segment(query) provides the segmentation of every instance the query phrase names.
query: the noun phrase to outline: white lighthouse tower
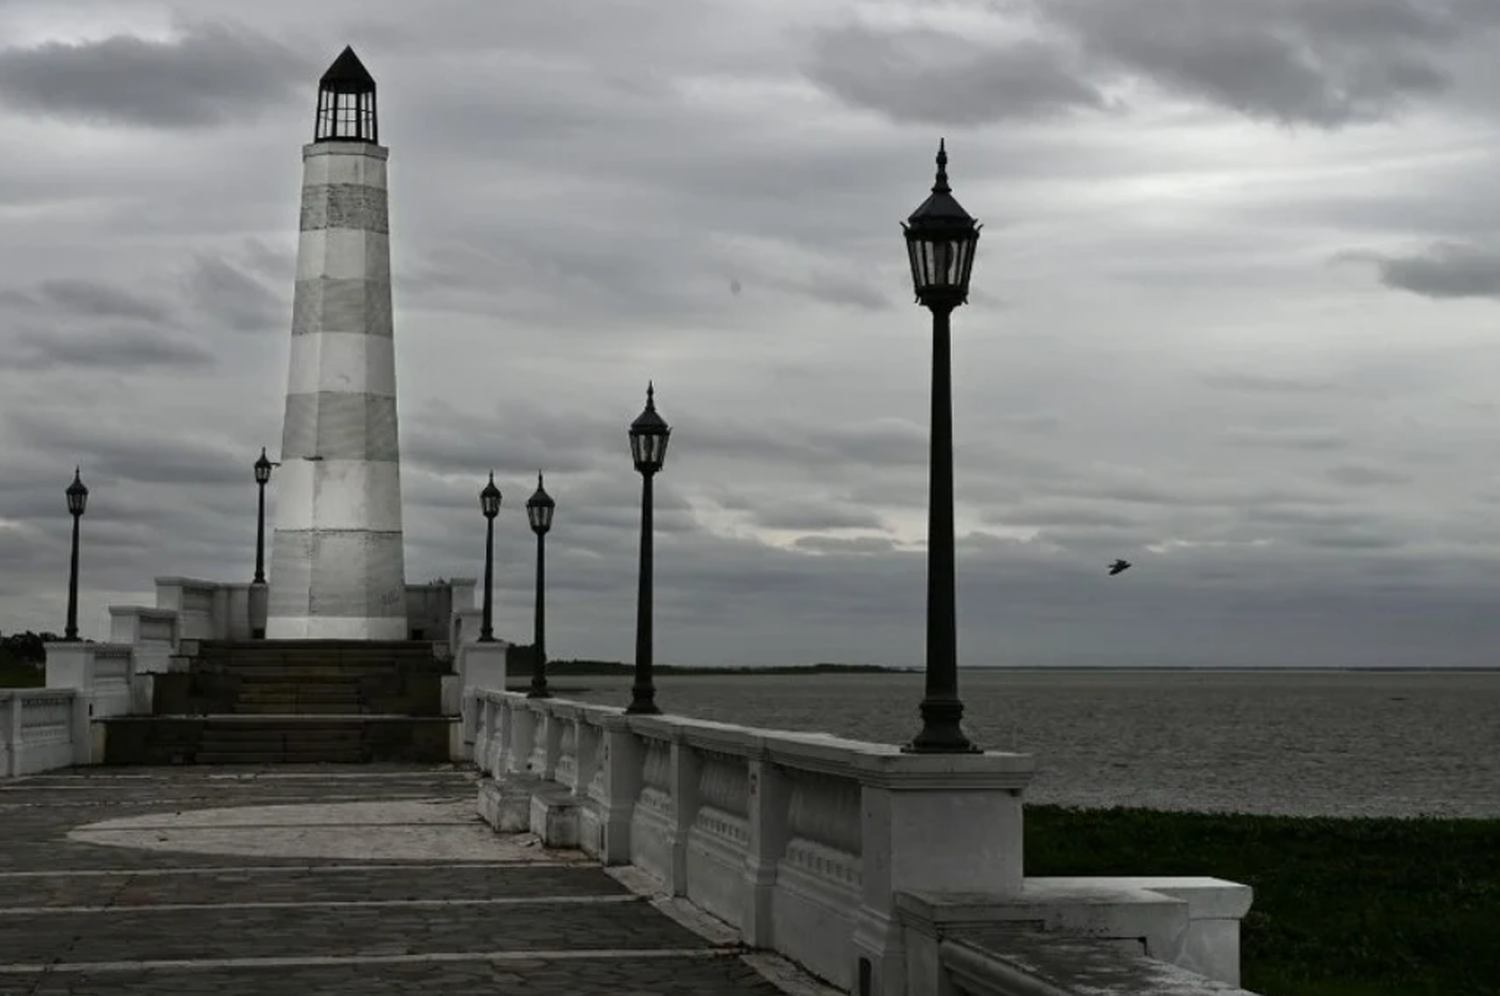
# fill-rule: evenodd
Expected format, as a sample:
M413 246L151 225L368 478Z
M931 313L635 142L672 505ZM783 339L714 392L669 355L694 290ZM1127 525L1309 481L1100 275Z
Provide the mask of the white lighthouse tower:
M290 362L272 552L266 635L271 640L304 639L404 640L407 630L390 269L387 187L388 149L378 144L375 82L351 48L346 47L321 78L314 141L303 148L304 172Z

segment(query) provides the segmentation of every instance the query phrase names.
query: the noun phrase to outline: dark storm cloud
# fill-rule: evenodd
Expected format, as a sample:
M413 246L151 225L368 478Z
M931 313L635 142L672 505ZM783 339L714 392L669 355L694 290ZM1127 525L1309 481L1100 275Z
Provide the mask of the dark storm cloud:
M1436 299L1483 297L1500 298L1500 249L1468 243L1441 242L1415 254L1390 256L1368 253L1344 255L1350 259L1364 259L1374 263L1381 283L1388 287Z
M1208 5L1197 0L1037 0L1028 18L1017 18L1018 4L992 4L1009 23L1037 22L1046 29L1037 37L986 44L927 28L880 29L858 24L825 31L817 40L808 76L852 105L876 110L897 121L971 125L1017 118L1043 118L1074 110L1104 110L1118 105L1108 91L1132 79L1146 79L1168 91L1276 124L1333 128L1384 119L1452 88L1448 57L1459 45L1500 22L1492 7L1468 0L1246 0Z
M134 319L147 322L166 323L171 317L171 310L164 304L99 281L76 278L59 278L43 281L38 288L40 295L60 310L83 316L99 318Z
M807 72L811 79L854 106L874 110L902 123L972 125L1017 118L1044 118L1079 109L1100 109L1106 104L1103 95L1083 78L1069 53L1060 46L1035 40L1017 41L1000 47L988 48L959 36L928 29L891 32L850 24L819 36Z
M48 42L32 48L15 47L0 50L0 100L25 111L67 118L151 127L178 128L205 127L239 120L304 89L315 66L282 44L243 27L202 21L183 21L178 39L162 42L122 34L89 43Z
M529 406L523 399L515 398L489 406L490 414L462 411L441 403L431 404L402 417L401 440L403 463L440 475L461 475L478 481L481 488L488 473L493 471L500 482L534 483L536 471L575 473L593 469L606 449L618 452L628 461L626 426L631 415L617 421L573 411L541 410Z
M10 369L31 372L72 371L92 371L122 374L172 370L179 371L203 370L214 365L214 354L201 344L181 336L133 326L122 326L84 333L65 328L22 331L11 338L6 364Z
M1023 527L1072 526L1132 528L1139 525L1139 520L1119 511L1093 504L1053 500L1046 502L1024 502L1008 508L993 510L983 516L983 521L990 524Z
M37 299L23 292L12 289L0 290L0 305L5 305L26 308L32 308L37 307L39 303Z
M201 252L194 261L185 281L188 297L198 309L211 315L233 330L241 332L261 332L285 324L290 319L288 305L258 281L218 256Z
M80 412L59 411L49 412L12 411L4 418L12 439L25 446L63 456L64 462L86 464L94 473L102 473L126 481L164 485L240 483L247 479L247 470L253 457L213 436L182 431L165 438L137 425L100 417L86 407Z
M774 414L754 423L717 419L689 427L694 446L718 458L736 461L752 460L772 462L783 468L802 467L828 470L843 465L881 466L888 468L894 465L919 466L927 461L927 433L924 427L900 419L882 418L846 422L841 425L810 424L805 421Z
M1461 0L1260 0L1207 4L1191 0L1138 0L1127 5L1100 0L1039 0L1040 10L1068 31L1104 65L1147 78L1167 89L1273 123L1331 128L1386 118L1419 100L1438 95L1452 86L1444 56L1469 33L1495 26L1496 14L1482 5Z

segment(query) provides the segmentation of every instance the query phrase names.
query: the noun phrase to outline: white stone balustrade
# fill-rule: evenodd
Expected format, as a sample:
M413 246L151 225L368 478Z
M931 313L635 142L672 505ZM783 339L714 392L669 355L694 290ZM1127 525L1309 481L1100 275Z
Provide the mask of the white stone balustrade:
M481 788L480 810L498 830L538 832L549 846L577 846L608 864L634 864L659 879L665 892L684 897L739 929L749 944L782 952L838 986L852 987L863 958L894 980L902 979L902 930L893 908L896 894L918 888L981 890L993 896L1017 896L1022 892L1021 794L1033 771L1032 759L1020 754L924 755L902 753L898 747L665 716L627 716L622 709L487 689L471 689L475 763L495 779Z
M77 763L79 746L89 744L87 715L78 708L78 693L70 689L2 689L0 693L0 776L11 777L33 774Z
M49 690L71 689L79 693L86 719L94 720L140 712L149 712L149 677L145 685L136 671L133 646L125 644L72 642L46 643L46 685Z
M249 583L235 584L180 577L157 577L155 581L158 608L176 613L178 639L204 640L249 639Z
M172 659L178 644L178 613L171 609L136 606L109 606L111 620L110 643L131 646L134 652L134 667L137 674L164 673L172 669Z
M223 582L172 576L155 578L156 606L111 606L111 641L135 646L137 673L155 673L171 669L182 641L252 639L252 584L248 582ZM475 581L462 579L406 585L408 637L433 641L435 653L441 658L449 657L459 645L457 617L471 611ZM458 696L456 687L453 696L456 712ZM477 638L477 628L467 639Z

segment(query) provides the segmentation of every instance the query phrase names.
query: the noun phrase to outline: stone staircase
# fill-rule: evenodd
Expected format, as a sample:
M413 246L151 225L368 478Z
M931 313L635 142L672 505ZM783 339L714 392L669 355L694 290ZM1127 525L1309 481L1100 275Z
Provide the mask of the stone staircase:
M442 714L442 677L451 673L448 663L435 659L430 642L312 641L203 641L184 647L187 669L154 675L152 715L108 719L104 762L118 764L246 763L291 763L449 760L449 732L456 718Z

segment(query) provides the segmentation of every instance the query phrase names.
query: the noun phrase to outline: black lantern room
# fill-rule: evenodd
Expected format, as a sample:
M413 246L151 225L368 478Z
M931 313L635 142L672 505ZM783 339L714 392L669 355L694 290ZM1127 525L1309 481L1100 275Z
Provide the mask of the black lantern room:
M488 519L492 519L497 516L501 505L502 496L493 479L493 475L491 471L488 483L480 493L481 509L484 516Z
M376 109L376 84L351 47L346 47L320 79L317 116L315 126L315 142L339 141L378 142L378 127Z
M936 179L931 194L903 225L917 301L930 308L951 309L966 302L975 248L981 227L961 206L952 195L946 171L947 159L944 143L940 140Z
M538 472L538 488L526 502L526 509L531 528L539 535L547 533L550 529L555 509L555 502L549 494L544 490L542 472Z
M648 382L648 398L646 407L630 426L629 435L635 467L640 473L649 475L657 472L663 467L671 429L657 412L654 405L654 385Z
M75 468L75 478L65 491L68 511L75 517L83 515L86 509L88 494L88 488L82 483L79 468Z

